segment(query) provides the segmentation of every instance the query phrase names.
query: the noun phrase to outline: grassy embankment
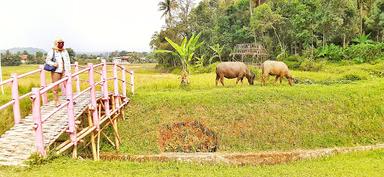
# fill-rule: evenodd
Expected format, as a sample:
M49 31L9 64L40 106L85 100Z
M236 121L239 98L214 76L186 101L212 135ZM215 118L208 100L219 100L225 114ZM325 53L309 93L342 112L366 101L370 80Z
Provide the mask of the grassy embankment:
M326 147L362 145L383 142L384 124L384 110L383 101L384 79L382 78L384 69L384 61L373 65L369 64L340 66L335 64L328 64L321 72L313 72L293 71L293 75L302 81L310 79L313 84L298 84L290 88L285 81L282 85L271 83L262 88L258 82L253 86L249 86L245 81L243 85L235 85L234 80L225 80L226 86L215 86L215 73L191 74L191 85L187 88L179 88L178 75L161 73L153 69L154 65L134 65L129 68L136 70L136 94L127 110L128 119L120 124L120 129L123 139L122 151L135 154L159 153L157 144L158 130L161 126L173 122L191 120L198 120L219 134L220 143L219 151L238 152L252 152L264 150L285 150L302 148L306 149ZM39 85L39 77L36 75L20 82L21 87L20 92L25 94L31 87ZM16 67L4 67L4 77L9 76L11 72L23 73L34 69L38 66L25 65ZM10 108L5 114L1 122L2 130L12 125L12 112ZM22 103L23 114L27 114L30 107L30 101L26 98ZM6 95L2 97L2 101L9 99L10 88L6 89ZM86 75L82 75L82 79L86 79Z
M384 108L383 104L384 78L383 80L384 62L373 65L369 64L340 66L335 64L328 64L321 72L312 72L294 71L293 75L306 83L315 83L313 84L298 84L293 87L289 87L286 81L281 85L272 83L262 88L258 82L253 86L249 86L246 82L242 85L235 85L235 80L225 80L226 86L215 86L215 73L192 75L190 87L184 89L179 87L178 75L149 72L151 73L140 73L136 74L137 91L128 109L128 119L120 124L120 129L123 139L122 151L135 154L150 154L159 152L157 141L159 128L163 125L179 121L199 120L214 131L218 133L220 141L219 151L234 152L250 152L270 150L308 149L326 147L363 145L384 142Z

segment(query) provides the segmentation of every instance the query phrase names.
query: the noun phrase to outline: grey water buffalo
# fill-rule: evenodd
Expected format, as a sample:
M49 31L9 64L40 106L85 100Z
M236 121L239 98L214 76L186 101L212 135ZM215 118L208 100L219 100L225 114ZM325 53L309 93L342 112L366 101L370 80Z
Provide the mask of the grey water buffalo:
M282 78L284 77L288 79L288 82L291 87L294 79L290 73L290 72L287 66L284 62L278 61L266 60L261 66L262 73L261 80L262 84L265 85L266 79L267 79L269 75L275 76L275 84L279 78L280 79L280 83L282 83Z
M252 85L254 84L255 74L251 71L248 68L243 62L223 62L219 64L218 64L216 68L216 87L218 84L219 79L221 83L224 87L224 77L228 79L232 79L237 78L236 84L238 84L239 81L243 82L243 78L246 77L248 81L249 84Z

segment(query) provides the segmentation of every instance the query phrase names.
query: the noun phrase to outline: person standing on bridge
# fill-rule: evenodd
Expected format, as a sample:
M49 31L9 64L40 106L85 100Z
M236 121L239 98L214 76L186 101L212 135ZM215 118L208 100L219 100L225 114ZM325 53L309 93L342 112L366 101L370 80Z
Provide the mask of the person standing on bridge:
M62 39L58 38L59 39L56 39L54 43L54 47L48 53L46 59L46 64L56 67L55 71L51 71L51 75L52 83L53 83L63 78L63 75L67 72L71 72L70 59L68 52L64 48L64 42ZM60 102L58 94L58 86L55 86L53 89L54 98L55 106L60 106Z

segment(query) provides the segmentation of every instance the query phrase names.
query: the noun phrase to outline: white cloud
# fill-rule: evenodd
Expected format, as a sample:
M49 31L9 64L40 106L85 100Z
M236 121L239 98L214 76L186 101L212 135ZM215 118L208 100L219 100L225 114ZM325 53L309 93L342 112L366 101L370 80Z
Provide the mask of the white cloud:
M138 1L130 0L67 0L63 1L51 0L0 0L0 49L4 49L14 47L39 47L47 50L52 46L53 40L57 37L62 37L66 42L65 47L70 47L77 51L100 51L123 50L149 51L149 42L152 34L163 26L164 20L160 18L161 14L158 10L158 4L159 0L142 0Z

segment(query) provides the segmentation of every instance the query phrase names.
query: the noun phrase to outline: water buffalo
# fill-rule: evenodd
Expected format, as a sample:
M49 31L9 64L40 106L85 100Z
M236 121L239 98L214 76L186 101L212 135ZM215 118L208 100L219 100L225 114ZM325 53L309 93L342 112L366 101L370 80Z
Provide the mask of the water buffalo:
M288 79L288 83L292 86L293 78L287 66L284 62L279 61L275 61L267 60L261 66L262 72L261 81L264 86L265 84L266 77L267 79L269 75L276 76L275 80L275 84L277 80L280 79L280 83L282 83L282 78L285 77Z
M248 68L243 62L223 62L219 64L218 64L216 68L216 87L218 84L219 79L221 83L224 87L224 77L228 79L238 78L237 79L236 83L237 85L239 81L243 82L243 78L246 77L248 81L249 84L252 85L254 84L255 74L251 71Z

